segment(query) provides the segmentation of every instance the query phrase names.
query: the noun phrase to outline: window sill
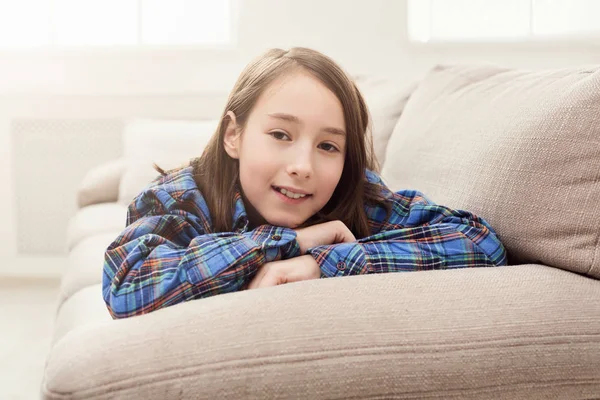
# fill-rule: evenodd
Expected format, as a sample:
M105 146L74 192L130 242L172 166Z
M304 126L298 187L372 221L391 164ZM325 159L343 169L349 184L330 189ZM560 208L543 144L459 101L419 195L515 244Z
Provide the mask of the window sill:
M523 38L477 39L469 40L465 39L457 40L439 40L421 41L409 39L409 46L416 49L460 49L464 48L469 49L484 48L488 49L492 48L531 49L538 49L542 50L551 49L556 49L565 50L571 49L576 50L600 47L600 36L562 36L558 37L536 38Z

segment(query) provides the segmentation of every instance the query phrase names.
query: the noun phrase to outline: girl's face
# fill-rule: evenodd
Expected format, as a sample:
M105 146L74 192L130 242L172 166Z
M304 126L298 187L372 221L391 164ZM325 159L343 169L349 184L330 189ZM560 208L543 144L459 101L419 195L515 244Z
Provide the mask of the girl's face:
M317 79L307 72L299 71L275 80L260 96L248 118L243 134L236 136L233 123L228 127L225 134L225 149L231 157L239 159L241 184L249 218L253 224L268 224L292 228L297 227L324 207L330 199L340 179L344 165L346 146L345 122L341 103L335 95Z

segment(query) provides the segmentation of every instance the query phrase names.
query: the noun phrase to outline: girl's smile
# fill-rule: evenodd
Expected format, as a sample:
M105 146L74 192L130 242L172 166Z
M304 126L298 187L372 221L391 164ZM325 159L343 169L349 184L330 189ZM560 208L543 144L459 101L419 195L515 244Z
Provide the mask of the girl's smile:
M292 205L300 204L310 199L312 195L304 192L300 190L289 190L283 187L272 186L272 188L278 198L279 198L284 202L288 204L294 204Z

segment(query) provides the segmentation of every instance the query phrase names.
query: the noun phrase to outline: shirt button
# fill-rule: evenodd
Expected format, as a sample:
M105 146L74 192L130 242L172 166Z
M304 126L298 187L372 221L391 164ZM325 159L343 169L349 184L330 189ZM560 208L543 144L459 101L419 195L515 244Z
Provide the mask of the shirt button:
M281 238L281 235L275 234L276 235L272 235L271 239L276 241L281 240L282 236Z
M338 270L342 270L341 271L345 270L346 266L346 263L342 261L341 261L337 263L337 266Z

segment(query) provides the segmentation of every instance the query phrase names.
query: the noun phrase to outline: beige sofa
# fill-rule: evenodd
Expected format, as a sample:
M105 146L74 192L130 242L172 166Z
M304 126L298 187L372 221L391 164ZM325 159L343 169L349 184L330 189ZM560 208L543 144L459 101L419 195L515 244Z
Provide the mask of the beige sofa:
M438 203L472 211L490 221L509 250L511 266L358 276L306 281L265 289L238 292L180 304L142 316L112 321L101 298L101 279L104 250L124 226L128 197L147 182L148 159L124 158L90 171L79 191L80 210L69 227L69 265L62 282L52 349L48 356L42 391L45 399L307 398L312 399L398 398L405 399L600 399L600 98L600 70L598 66L538 72L513 70L487 65L435 67L408 96L392 89L387 100L379 95L394 86L376 82L364 88L374 119L375 142L379 157L384 159L382 176L393 189L418 188ZM157 149L164 148L155 131L146 137L158 140ZM192 140L199 126L189 126ZM136 121L133 126L148 125L150 121ZM167 135L179 147L189 147Z

